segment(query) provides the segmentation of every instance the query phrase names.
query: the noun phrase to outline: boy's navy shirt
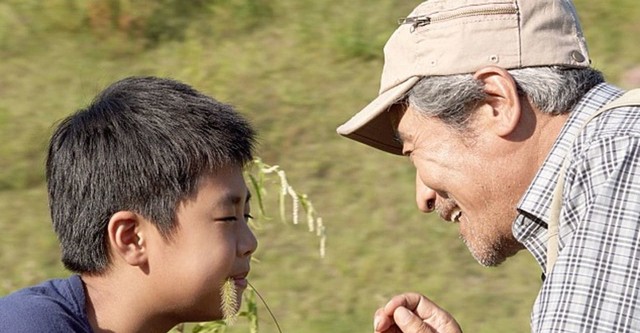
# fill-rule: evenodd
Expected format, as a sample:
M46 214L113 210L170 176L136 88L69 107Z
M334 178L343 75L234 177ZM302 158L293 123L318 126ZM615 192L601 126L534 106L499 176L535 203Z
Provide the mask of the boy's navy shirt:
M85 305L86 301L83 283L78 275L74 275L66 279L59 279L49 280L38 285L19 290L0 299L0 332L86 332L91 333L92 331L87 315Z

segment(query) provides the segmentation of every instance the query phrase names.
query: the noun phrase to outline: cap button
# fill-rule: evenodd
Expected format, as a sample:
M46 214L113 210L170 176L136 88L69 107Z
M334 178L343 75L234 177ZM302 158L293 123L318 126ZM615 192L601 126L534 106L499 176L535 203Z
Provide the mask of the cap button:
M581 63L585 61L586 59L584 55L578 51L572 51L571 54L572 59L579 63Z

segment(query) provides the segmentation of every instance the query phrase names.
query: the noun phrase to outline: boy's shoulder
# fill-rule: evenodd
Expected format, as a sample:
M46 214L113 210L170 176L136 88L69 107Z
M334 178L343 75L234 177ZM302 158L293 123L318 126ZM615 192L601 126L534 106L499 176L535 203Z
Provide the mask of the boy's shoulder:
M92 332L85 310L85 296L83 284L79 276L75 275L65 279L50 280L38 285L19 290L0 299L0 331L23 332L47 331L52 332Z

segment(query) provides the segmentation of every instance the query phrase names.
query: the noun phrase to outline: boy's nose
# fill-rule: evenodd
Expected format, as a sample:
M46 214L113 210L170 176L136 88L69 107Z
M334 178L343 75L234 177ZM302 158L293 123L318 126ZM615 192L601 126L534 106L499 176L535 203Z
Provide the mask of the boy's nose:
M248 256L255 252L257 248L258 243L256 238L254 234L249 227L247 223L244 223L243 229L241 233L240 237L238 241L238 254L241 256Z

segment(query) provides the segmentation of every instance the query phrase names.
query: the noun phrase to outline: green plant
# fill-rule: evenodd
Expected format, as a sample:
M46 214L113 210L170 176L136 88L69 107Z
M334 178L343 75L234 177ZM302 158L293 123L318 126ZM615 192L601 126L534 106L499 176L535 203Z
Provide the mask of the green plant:
M319 248L320 258L325 256L326 233L322 218L317 216L317 214L312 203L306 194L297 193L289 183L285 171L281 169L278 165L269 165L263 162L260 158L255 158L247 170L246 175L249 180L259 206L259 217L258 221L263 220L267 221L272 219L267 215L265 208L265 196L267 193L267 186L265 183L270 180L270 177L275 174L278 178L280 186L278 199L279 205L279 217L282 222L287 222L286 205L287 198L291 198L292 212L291 210L292 222L295 226L300 223L300 206L304 210L309 232L315 232L320 241Z

